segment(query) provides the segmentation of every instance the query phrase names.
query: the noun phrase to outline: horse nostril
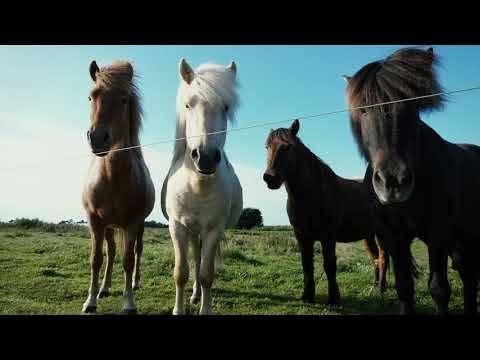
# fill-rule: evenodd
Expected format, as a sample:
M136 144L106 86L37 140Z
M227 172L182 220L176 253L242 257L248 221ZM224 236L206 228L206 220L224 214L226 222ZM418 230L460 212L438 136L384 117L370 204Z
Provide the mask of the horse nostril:
M271 180L272 176L266 173L264 173L263 178L264 181L267 182L267 183Z
M216 149L218 150L215 150L214 158L214 162L217 163L219 163L221 159L221 154L220 150Z
M197 149L193 149L191 153L191 155L192 159L196 160L194 159L198 158L198 153Z
M377 170L374 174L374 181L377 183L381 183L382 181L382 180L381 176L380 176L378 171Z
M400 185L403 186L407 186L411 184L413 180L413 175L411 171L407 171L407 173L399 182Z

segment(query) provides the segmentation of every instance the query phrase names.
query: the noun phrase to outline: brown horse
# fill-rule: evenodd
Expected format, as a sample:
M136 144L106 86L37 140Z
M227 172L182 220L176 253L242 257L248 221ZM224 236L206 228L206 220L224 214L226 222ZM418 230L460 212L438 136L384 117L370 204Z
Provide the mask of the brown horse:
M114 152L108 152L120 148L140 145L139 136L142 112L138 90L135 84L133 67L129 62L117 61L106 67L99 69L95 61L90 64L90 76L96 84L89 97L91 104L91 126L87 134L92 151L96 156L92 160L83 194L83 203L89 223L92 243L91 258L91 282L88 297L83 307L83 312L96 312L97 297L107 296L111 283L112 270L115 254L114 228L119 238L125 274L125 300L123 311L128 314L136 313L132 288L138 288L140 284L140 260L143 244L144 221L153 209L155 198L154 186L140 148ZM105 236L108 246L106 271L101 290L99 288L99 274L103 259L103 242Z
M369 164L364 180L374 199L375 234L393 259L397 293L400 300L400 313L405 314L415 313L411 244L416 236L428 246L430 274L428 282L431 294L440 314L447 314L451 291L447 276L448 254L452 257L454 268L458 270L464 286L464 311L468 314L475 314L477 310L476 285L480 274L480 229L478 225L478 205L480 201L480 147L467 144L454 144L445 140L419 117L422 112L441 109L444 101L443 95L367 108L352 110L350 114L352 130L361 154ZM397 51L383 60L370 63L361 68L352 78L348 77L347 98L351 108L440 93L442 89L436 77L435 66L438 60L432 49L405 48Z
M313 303L315 299L315 290L313 256L313 247L316 240L321 242L324 261L324 268L328 281L328 304L337 304L340 300L340 294L336 278L336 255L335 250L336 242L351 242L363 240L368 253L374 261L376 282L379 283L381 291L385 291L387 270L389 258L382 247L377 247L373 226L368 191L361 181L346 179L337 176L332 169L308 149L297 136L300 124L296 119L289 129L281 128L271 131L266 142L268 154L267 169L263 177L270 189L279 189L284 182L288 195L287 212L301 251L304 280L303 301Z

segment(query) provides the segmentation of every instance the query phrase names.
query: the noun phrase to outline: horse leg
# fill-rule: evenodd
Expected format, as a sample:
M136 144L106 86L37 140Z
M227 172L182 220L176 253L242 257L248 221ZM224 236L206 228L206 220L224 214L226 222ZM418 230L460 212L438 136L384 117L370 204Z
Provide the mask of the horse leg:
M215 274L215 254L220 241L223 230L223 227L214 230L201 240L202 244L201 252L200 271L199 276L201 287L201 304L200 315L210 315L213 313L211 303L212 301L211 290Z
M362 241L366 250L374 265L374 271L375 277L374 286L378 286L380 277L379 274L380 273L379 268L379 250L375 241L375 239L374 235L370 235L366 239Z
M328 305L335 305L339 304L340 300L340 293L337 281L336 280L336 257L335 248L336 244L334 239L321 241L322 246L323 264L324 270L326 274L328 281Z
M475 268L477 266L475 262L474 256L475 252L473 248L468 251L461 251L461 265L458 270L460 276L463 283L464 309L464 315L476 315L478 311L477 304L477 284L478 286L477 272Z
M400 315L411 315L415 314L414 295L414 284L412 270L412 265L413 259L410 248L412 240L405 237L385 236L379 236L377 233L377 238L382 247L383 247L392 258L395 278L395 287L400 303Z
M125 284L124 297L125 299L123 308L123 312L130 315L137 313L132 286L133 272L134 268L135 258L134 250L138 229L138 225L133 225L124 230L123 229L120 231L124 231L125 251L123 257L123 265L125 276Z
M380 246L379 249L379 256L378 260L380 276L379 281L380 292L383 293L386 291L387 281L387 272L389 265L389 256Z
M443 249L442 246L436 246L430 245L428 248L430 273L429 278L429 289L432 297L437 307L439 315L448 315L448 304L450 299L451 291L447 276L448 264L448 252Z
M184 298L185 292L185 286L188 280L189 274L187 254L188 255L188 241L191 236L189 230L179 223L175 221L171 221L169 225L169 229L173 244L175 253L175 259L174 278L176 286L176 296L175 305L173 311L173 315L185 315L185 302Z
M136 238L134 251L135 255L134 272L134 276L133 289L137 291L140 287L140 279L141 275L140 270L140 262L143 249L143 242L144 226L144 222L142 222L139 226Z
M304 289L302 297L302 301L308 303L315 303L315 290L314 269L314 265L313 261L314 255L313 250L314 244L314 240L308 238L304 238L297 235L299 246L301 251L302 265L304 276Z
M105 230L105 238L107 242L107 257L106 268L103 281L97 298L109 297L109 290L111 286L112 274L113 267L116 251L116 247L114 237L114 230L110 228Z
M105 233L105 227L93 221L90 221L91 239L91 255L90 259L91 265L91 279L89 291L89 295L82 308L82 312L87 313L95 312L97 305L97 297L99 290L99 274L103 261L103 241Z
M192 251L194 263L194 278L193 291L192 295L190 299L190 304L194 305L200 301L201 297L201 286L199 276L200 272L201 256L201 246L199 238L192 238Z

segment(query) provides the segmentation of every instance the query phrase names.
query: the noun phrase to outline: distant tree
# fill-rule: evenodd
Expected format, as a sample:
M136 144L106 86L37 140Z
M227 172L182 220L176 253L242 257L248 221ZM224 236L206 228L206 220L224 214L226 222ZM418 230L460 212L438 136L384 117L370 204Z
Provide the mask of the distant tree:
M168 225L166 225L160 222L157 222L153 220L149 221L145 221L145 227L152 228L168 228Z
M263 226L263 218L261 213L259 209L251 208L245 208L243 210L239 220L236 227L238 229L250 229L254 227L259 227Z

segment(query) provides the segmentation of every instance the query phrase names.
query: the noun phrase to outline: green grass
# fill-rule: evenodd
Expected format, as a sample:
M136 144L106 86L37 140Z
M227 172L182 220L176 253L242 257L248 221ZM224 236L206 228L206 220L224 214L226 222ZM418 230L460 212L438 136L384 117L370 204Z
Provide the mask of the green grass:
M343 301L340 306L326 306L327 287L319 244L315 246L316 305L304 304L300 299L303 288L303 277L298 246L290 228L277 228L227 231L223 265L218 269L213 291L213 309L215 314L373 314L397 314L398 302L393 285L393 272L388 273L388 291L382 296L373 285L373 267L360 242L337 245L337 277ZM49 232L36 229L5 228L0 228L0 314L80 314L82 305L87 297L90 273L89 259L90 241L86 229L75 229L65 232ZM146 229L142 262L142 288L134 294L139 314L171 314L174 305L175 291L173 276L174 254L167 229ZM416 301L418 314L435 314L436 310L427 288L428 264L425 246L419 241L415 241L412 250L422 273L416 285ZM112 296L99 300L97 314L120 314L123 303L123 271L118 254L114 264ZM453 313L463 313L462 287L457 273L449 269L449 277L452 290L450 308ZM199 305L187 306L187 314L198 314ZM187 299L191 296L191 279L188 284Z

